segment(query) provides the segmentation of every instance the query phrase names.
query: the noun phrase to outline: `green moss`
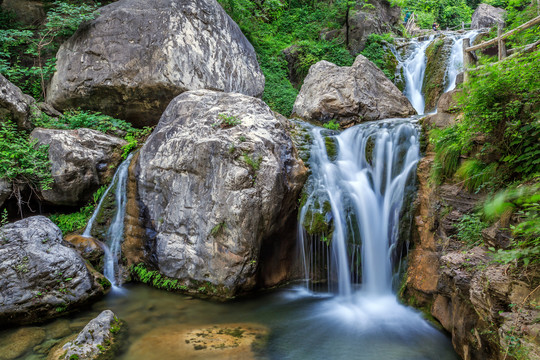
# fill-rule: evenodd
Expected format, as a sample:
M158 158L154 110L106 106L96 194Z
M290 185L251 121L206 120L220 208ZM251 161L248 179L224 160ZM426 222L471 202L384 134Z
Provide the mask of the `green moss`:
M317 212L313 212L311 209L307 211L303 225L305 229L310 235L319 234L326 234L330 233L330 224L326 221L326 217L323 213Z
M325 145L327 154L329 159L333 161L337 158L337 146L336 141L332 136L331 138L330 136L325 138Z
M99 277L97 281L105 290L109 289L111 286L111 284L109 280L104 277Z
M430 44L426 50L427 61L422 91L425 97L425 113L429 112L435 109L439 98L444 91L445 83L447 59L451 49L451 40L443 36Z

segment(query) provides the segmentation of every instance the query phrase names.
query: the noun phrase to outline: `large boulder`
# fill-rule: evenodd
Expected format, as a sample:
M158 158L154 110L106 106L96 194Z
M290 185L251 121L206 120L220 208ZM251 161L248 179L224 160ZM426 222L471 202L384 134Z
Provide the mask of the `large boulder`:
M10 119L16 124L19 129L24 129L29 130L33 127L31 122L32 112L32 106L35 105L35 100L30 96L26 95L16 86L0 74L0 121L4 121L4 119Z
M45 12L41 1L29 0L4 0L0 2L3 11L6 11L14 13L16 21L25 25L39 25L45 18Z
M56 359L73 360L71 359L87 360L114 359L114 355L119 349L120 344L118 336L122 329L123 324L115 315L111 310L104 310L95 318L91 320L77 336L73 341L69 341L60 348L53 351L52 358Z
M48 155L52 165L52 174L54 181L51 189L42 192L44 200L52 204L72 206L82 205L87 202L98 187L108 182L112 177L117 166L121 161L121 148L126 144L125 140L93 130L83 128L75 130L61 130L37 128L30 134L32 138L37 139L38 145L49 145Z
M29 323L46 320L63 314L104 293L103 287L98 282L87 266L84 260L78 253L63 242L61 230L45 216L36 216L28 218L3 226L0 231L0 323Z
M326 122L337 118L342 125L364 121L375 120L394 117L406 117L416 113L409 101L393 83L370 61L362 55L358 55L352 67L341 67L326 61L320 61L311 67L293 107L293 114L305 119L322 122Z
M453 43L452 39L443 35L439 38L433 41L426 49L425 53L427 58L425 72L422 89L424 95L425 103L424 113L428 113L436 110L437 103L446 88L446 78L447 68Z
M259 99L239 94L200 90L183 93L171 102L154 131L140 151L134 176L137 180L138 196L142 215L146 220L147 248L152 249L151 259L162 274L187 284L210 283L215 295L225 297L254 288L258 268L272 256L272 251L262 254L261 248L267 243L276 244L282 237L281 232L294 217L298 197L306 177L306 169L297 155L283 122L276 118L268 106ZM290 259L291 254L286 255L283 260ZM275 253L280 253L278 245Z
M476 9L472 16L471 29L489 28L499 23L504 24L505 20L506 12L505 10L500 8L494 7L488 4L482 3Z
M128 120L137 125L150 125L155 124L170 101L181 92L197 89L209 89L228 92L236 92L259 97L264 89L264 77L259 67L254 49L234 22L215 0L153 0L121 0L100 9L98 17L78 30L58 51L56 71L49 86L47 100L59 109L80 108L100 111L106 114Z
M401 20L401 8L397 6L392 6L388 0L370 0L368 6L363 2L358 3L355 8L351 13L348 20L348 30L349 48L352 54L357 54L364 49L367 39L370 34L382 34L394 31L394 27L398 26Z

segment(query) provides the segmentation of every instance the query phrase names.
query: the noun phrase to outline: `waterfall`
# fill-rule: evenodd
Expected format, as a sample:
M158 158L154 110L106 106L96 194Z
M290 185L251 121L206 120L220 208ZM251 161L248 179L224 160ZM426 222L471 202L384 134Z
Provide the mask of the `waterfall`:
M473 30L461 35L452 35L454 42L452 46L447 68L445 81L446 85L445 92L455 89L456 85L456 78L458 74L462 69L463 65L463 40L466 38L470 39L472 43L476 37L480 32L479 30Z
M392 294L392 271L397 254L401 253L398 242L398 231L406 185L414 180L416 165L420 157L417 126L407 119L391 119L356 126L336 135L328 135L328 130L317 128L311 130L313 141L309 163L312 172L307 189L309 193L307 200L300 213L299 232L301 245L305 255L304 268L309 279L322 255L313 250L321 247L321 243L329 248L322 256L328 270L327 274L329 282L337 281L339 295L350 296L355 283L361 282L364 293L375 295ZM323 219L333 224L331 233L326 234L331 240L322 241L317 235L310 235L303 225ZM337 143L337 155L333 161L327 152L328 138ZM330 207L320 204L329 203Z
M406 85L404 93L414 107L418 114L423 114L424 112L425 103L422 89L427 58L425 52L427 48L434 38L433 34L427 40L421 41L414 39L412 41L412 51L408 57L402 61L402 64Z
M115 214L107 231L106 236L106 241L103 245L104 255L104 275L111 283L114 289L118 284L117 280L118 260L121 250L121 243L123 239L124 231L124 221L126 209L127 199L126 191L129 165L131 161L132 155L131 153L121 164L114 175L110 184L104 193L87 225L87 226L82 236L87 237L91 237L91 230L96 218L101 210L103 203L110 191L114 188L114 192L116 208Z

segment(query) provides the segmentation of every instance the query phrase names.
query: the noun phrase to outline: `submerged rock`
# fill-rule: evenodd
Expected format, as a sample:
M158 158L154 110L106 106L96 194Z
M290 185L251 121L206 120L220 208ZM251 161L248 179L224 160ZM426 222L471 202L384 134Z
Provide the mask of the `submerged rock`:
M0 323L29 323L46 320L61 315L90 300L103 294L104 290L91 273L82 257L74 250L64 245L61 231L57 226L44 216L35 216L3 226L0 231Z
M176 359L260 359L261 351L265 347L269 330L261 325L237 323L239 324L222 324L196 328L190 328L184 325L169 326L153 330L136 341L130 348L127 358L143 358L147 360Z
M115 352L119 349L120 343L118 336L122 330L123 324L114 314L111 310L104 310L95 318L89 322L73 341L69 341L60 349L56 349L52 358L70 360L76 359L81 360L97 360L114 359Z
M483 3L479 4L472 16L471 29L475 29L488 28L499 23L504 24L504 20L507 12L503 9L492 6L488 4Z
M326 61L320 61L311 67L294 105L293 114L305 119L324 123L336 118L343 125L394 117L406 117L416 113L409 101L393 83L370 61L362 55L358 55L352 67L341 67Z
M38 128L31 132L31 137L37 140L39 145L49 145L48 155L52 165L52 174L54 181L51 189L41 192L44 200L56 205L76 206L85 204L90 198L95 190L100 186L108 182L114 174L115 169L121 161L121 149L127 142L122 139L93 130L83 128L75 130L59 130Z
M262 263L279 253L279 247L288 246L285 242L278 243L277 235L289 226L297 205L297 199L306 177L306 170L295 149L283 123L277 118L266 104L258 99L239 94L199 90L184 93L173 100L163 115L158 125L141 150L136 165L135 175L141 212L146 221L146 233L150 236L147 245L159 271L168 277L182 280L189 284L211 283L209 294L228 296L253 288L256 284L257 271ZM261 248L266 243L275 244L278 248L262 253ZM290 261L294 255L286 254L278 263Z
M31 130L33 126L31 122L32 112L32 108L35 104L35 100L30 96L26 95L16 86L7 80L4 76L0 74L0 118L2 122L6 119L10 119L16 124L19 129Z
M33 347L41 343L45 338L46 334L44 330L38 327L23 327L6 335L0 336L0 349L3 349L0 353L0 360L10 360L19 358L31 351Z
M56 70L48 89L47 101L59 109L80 108L99 111L112 116L128 120L138 125L152 125L156 123L170 101L185 90L208 89L229 92L237 92L259 97L264 89L264 77L259 67L254 49L234 22L215 0L178 1L174 0L121 0L100 9L98 17L78 30L58 51Z

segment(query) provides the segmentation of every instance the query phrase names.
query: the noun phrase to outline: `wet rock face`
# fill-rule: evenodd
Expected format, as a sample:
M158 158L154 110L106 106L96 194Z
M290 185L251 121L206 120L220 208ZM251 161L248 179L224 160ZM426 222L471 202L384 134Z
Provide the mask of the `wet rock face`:
M228 92L237 92L252 96L260 96L264 88L264 77L259 67L254 49L233 21L215 0L154 0L121 0L100 9L98 17L78 30L58 51L56 71L49 86L47 100L59 109L80 108L100 111L109 115L128 120L137 125L155 125L171 99L185 91L199 89L209 89Z
M431 43L426 50L426 54L427 60L425 74L422 89L425 99L425 109L424 113L433 112L436 108L437 103L443 93L446 86L445 79L448 60L453 42L452 39L443 36Z
M83 258L74 250L66 246L63 242L60 229L46 217L40 216L35 216L6 225L0 229L0 323L29 323L46 320L63 314L99 295L103 295L103 288L97 283L87 267Z
M60 130L38 128L31 132L31 137L37 140L39 145L49 145L48 155L52 165L52 174L54 181L52 189L43 191L42 195L45 201L57 205L77 206L85 204L90 198L96 189L107 182L114 174L114 170L121 161L121 148L126 144L125 140L104 134L98 131L84 128L73 130Z
M110 310L103 310L97 317L90 321L78 335L76 339L65 344L59 352L63 354L58 358L68 360L75 359L113 359L115 351L118 349L119 345L117 337L123 325L121 321L117 319L114 313Z
M476 29L487 28L491 27L500 23L504 24L504 19L507 12L503 9L491 6L492 5L481 3L476 9L472 16L471 29Z
M3 122L6 118L13 121L19 129L31 130L33 126L31 122L32 111L31 106L35 104L35 100L30 96L23 94L20 88L19 88L7 80L4 76L0 75L0 118Z
M0 178L0 207L1 207L11 194L12 190L12 185L8 180Z
M163 115L158 125L141 150L136 165L137 188L141 212L146 219L147 234L153 235L149 243L156 267L166 276L187 281L209 282L222 290L222 295L227 296L252 288L259 263L262 242L278 240L272 237L283 229L296 208L297 199L306 177L306 168L298 158L284 124L277 119L267 105L259 99L238 94L199 90L184 93L173 100Z
M372 120L376 120L394 117L406 117L416 113L409 101L391 81L370 61L362 55L358 55L352 67L341 67L326 61L320 61L311 67L293 107L293 114L305 119L324 123L336 118L343 125L347 125Z

